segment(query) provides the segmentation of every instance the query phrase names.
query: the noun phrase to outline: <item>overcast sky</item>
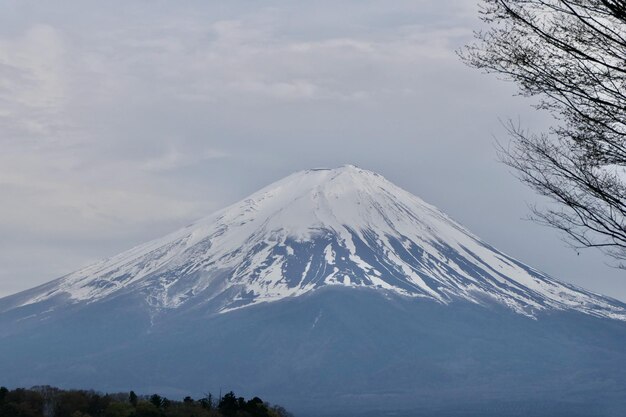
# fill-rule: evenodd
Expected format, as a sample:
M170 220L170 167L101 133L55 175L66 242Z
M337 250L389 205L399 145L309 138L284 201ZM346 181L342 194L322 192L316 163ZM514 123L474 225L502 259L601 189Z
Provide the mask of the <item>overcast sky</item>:
M0 297L37 285L166 233L222 207L291 172L312 167L332 167L349 163L375 171L438 207L501 250L553 276L626 301L626 273L606 265L607 259L592 251L575 252L564 245L557 232L523 220L537 197L518 183L506 167L497 162L493 141L507 139L500 121L512 118L537 131L547 127L550 120L530 108L531 101L515 96L514 86L464 66L454 53L480 25L475 0L318 0L314 2L230 0L224 1L0 1Z

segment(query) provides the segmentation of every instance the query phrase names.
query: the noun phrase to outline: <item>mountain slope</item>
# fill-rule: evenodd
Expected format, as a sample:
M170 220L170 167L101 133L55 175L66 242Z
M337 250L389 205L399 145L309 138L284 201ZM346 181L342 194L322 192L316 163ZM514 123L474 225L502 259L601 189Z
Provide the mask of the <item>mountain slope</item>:
M237 203L165 237L142 245L35 289L0 301L0 312L57 299L65 303L88 303L129 293L139 294L153 314L196 304L210 304L215 311L224 312L262 302L269 302L300 295L327 286L366 287L417 298L431 299L444 304L459 299L481 304L494 302L503 304L514 311L532 317L546 310L574 310L595 316L626 320L626 309L623 304L548 277L489 246L436 208L394 185L379 175L353 166L301 171L270 185Z
M150 394L156 392L174 399L233 390L244 397L254 395L285 406L299 417L393 416L398 417L622 417L626 402L626 323L570 311L553 311L534 321L503 306L487 307L460 300L446 305L427 299L416 299L370 289L335 286L270 303L262 303L223 314L206 314L205 310L183 308L153 323L135 307L138 301L130 294L58 312L39 323L30 322L19 332L0 337L0 384L14 387L47 384L68 388L89 387L107 392L130 391ZM7 325L0 314L0 330Z

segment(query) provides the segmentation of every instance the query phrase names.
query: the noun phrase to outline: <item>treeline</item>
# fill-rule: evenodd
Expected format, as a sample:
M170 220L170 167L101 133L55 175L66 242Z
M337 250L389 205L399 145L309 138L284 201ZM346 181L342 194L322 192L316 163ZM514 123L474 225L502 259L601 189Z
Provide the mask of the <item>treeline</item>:
M170 400L157 394L149 396L139 396L132 391L128 393L105 394L86 390L63 390L48 386L40 386L29 389L22 388L11 390L0 386L0 417L7 417L294 417L283 408L268 404L257 397L247 400L230 392L220 398L215 398L210 394L197 400L187 396L181 401Z

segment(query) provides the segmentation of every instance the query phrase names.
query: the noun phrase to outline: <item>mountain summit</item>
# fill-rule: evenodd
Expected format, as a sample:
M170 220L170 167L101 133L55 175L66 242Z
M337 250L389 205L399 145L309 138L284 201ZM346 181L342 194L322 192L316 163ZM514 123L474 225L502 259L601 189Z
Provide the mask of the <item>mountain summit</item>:
M500 303L518 313L533 317L542 311L570 309L597 316L626 320L626 309L623 304L553 279L494 249L437 209L373 172L349 165L334 169L313 169L295 173L264 188L239 202L163 238L155 240L113 257L0 303L0 311L62 297L68 303L88 303L128 293L139 293L148 307L161 312L187 305L205 304L220 312L301 295L326 286L365 287L417 298L427 298L445 304L461 299L480 304Z

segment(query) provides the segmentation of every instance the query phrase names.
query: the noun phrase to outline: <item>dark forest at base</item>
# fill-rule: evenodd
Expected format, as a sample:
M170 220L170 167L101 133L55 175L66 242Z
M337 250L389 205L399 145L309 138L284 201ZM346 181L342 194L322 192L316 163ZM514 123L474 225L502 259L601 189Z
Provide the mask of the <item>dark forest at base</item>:
M230 392L218 398L209 393L201 399L194 399L188 396L181 401L170 400L157 394L142 397L131 391L127 393L104 394L90 390L64 390L48 386L38 386L28 389L20 388L12 390L0 386L0 416L5 417L294 417L282 407L269 404L257 397L247 400Z

